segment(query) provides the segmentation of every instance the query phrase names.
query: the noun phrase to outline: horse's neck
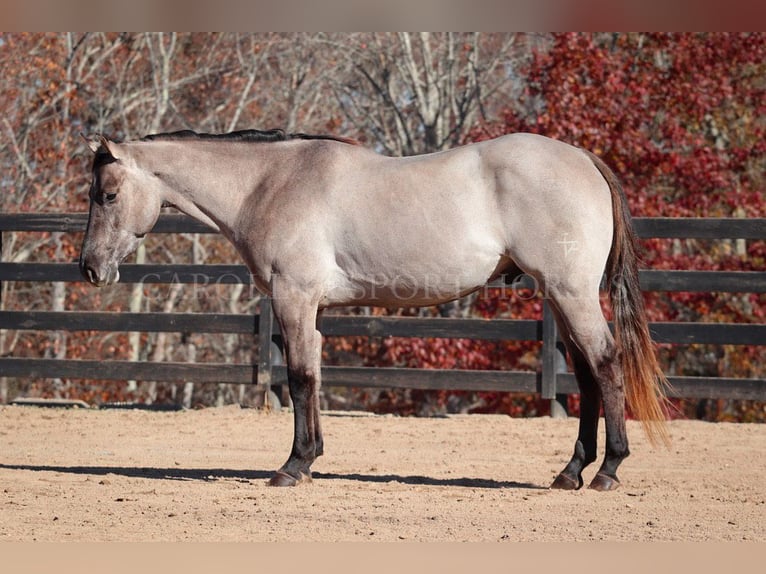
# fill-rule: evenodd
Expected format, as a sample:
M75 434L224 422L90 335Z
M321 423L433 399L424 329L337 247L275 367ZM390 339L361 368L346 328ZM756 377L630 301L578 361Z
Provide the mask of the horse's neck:
M166 195L163 199L188 215L201 222L228 235L236 224L241 205L248 191L248 187L236 176L237 169L221 164L220 154L215 155L203 147L190 145L186 142L156 142L165 146L158 146L157 154L145 154L146 167L163 179L166 185Z

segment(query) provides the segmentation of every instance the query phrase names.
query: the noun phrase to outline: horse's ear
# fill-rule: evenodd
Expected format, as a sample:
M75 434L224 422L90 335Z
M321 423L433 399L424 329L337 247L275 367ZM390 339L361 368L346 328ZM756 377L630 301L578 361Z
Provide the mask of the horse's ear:
M94 154L103 149L116 159L119 159L115 153L115 144L102 135L91 138L86 137L85 135L81 133L81 137L85 140L91 150Z
M101 144L98 138L88 137L80 131L80 135L87 144L90 150L94 153L96 153L101 145Z
M115 160L121 160L126 158L122 157L125 156L124 149L119 146L114 142L108 139L103 136L99 136L100 144Z

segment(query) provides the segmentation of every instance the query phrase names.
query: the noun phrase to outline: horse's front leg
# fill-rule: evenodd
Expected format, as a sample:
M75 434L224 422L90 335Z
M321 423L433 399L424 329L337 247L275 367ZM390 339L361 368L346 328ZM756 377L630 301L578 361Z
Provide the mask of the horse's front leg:
M319 407L319 391L321 384L321 335L316 327L317 317L317 307L301 297L291 297L283 290L273 301L274 312L282 330L287 361L289 390L294 409L294 437L292 449L287 461L274 475L268 483L273 486L293 486L311 479L310 467L316 458L323 453L323 445Z

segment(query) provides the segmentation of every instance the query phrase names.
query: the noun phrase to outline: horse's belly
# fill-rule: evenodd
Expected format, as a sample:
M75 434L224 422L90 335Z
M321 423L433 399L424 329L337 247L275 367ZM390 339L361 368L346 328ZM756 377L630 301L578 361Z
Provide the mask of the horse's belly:
M486 254L476 253L466 258L423 261L421 265L413 265L413 261L387 262L376 265L338 267L326 296L325 305L363 305L393 307L427 306L454 300L479 289L509 261L495 252Z

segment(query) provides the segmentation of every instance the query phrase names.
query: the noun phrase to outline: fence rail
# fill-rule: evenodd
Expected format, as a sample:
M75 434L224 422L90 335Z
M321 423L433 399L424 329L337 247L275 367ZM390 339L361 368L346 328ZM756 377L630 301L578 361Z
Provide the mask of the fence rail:
M640 281L642 289L647 291L730 292L766 293L766 274L758 272L661 270L640 270ZM177 283L205 285L250 284L250 273L244 265L228 264L180 264L172 265L144 264L122 264L120 268L120 281L124 283L170 284ZM38 282L80 282L82 278L76 263L0 263L0 280ZM526 277L515 287L532 287L532 283ZM499 280L487 286L502 288L509 286Z
M14 330L234 333L254 336L259 342L259 356L250 364L101 361L8 357L0 357L0 376L13 377L127 380L188 381L204 383L249 383L265 391L286 381L285 368L276 362L271 341L279 335L268 298L263 298L259 314L181 313L117 313L70 311L0 311L0 328ZM436 389L539 393L546 399L577 392L574 376L566 370L552 315L546 307L542 321L395 317L325 316L321 326L325 336L430 337L541 341L541 372L511 371L436 370L360 367L322 367L323 383L328 386ZM766 272L642 270L641 287L647 291L669 291L766 293ZM705 219L635 218L635 226L640 237L690 239L766 239L766 219ZM656 342L677 344L766 345L766 324L736 324L662 322L649 324ZM129 283L250 284L250 274L244 265L147 265L122 265L121 281ZM672 376L673 395L694 398L729 398L766 400L766 379L748 379ZM88 214L0 214L0 246L3 231L50 232L83 232ZM17 263L0 261L0 281L51 282L75 282L81 279L76 263ZM153 232L213 233L211 229L182 215L162 215ZM533 287L528 278L513 286ZM488 287L507 288L500 280Z

